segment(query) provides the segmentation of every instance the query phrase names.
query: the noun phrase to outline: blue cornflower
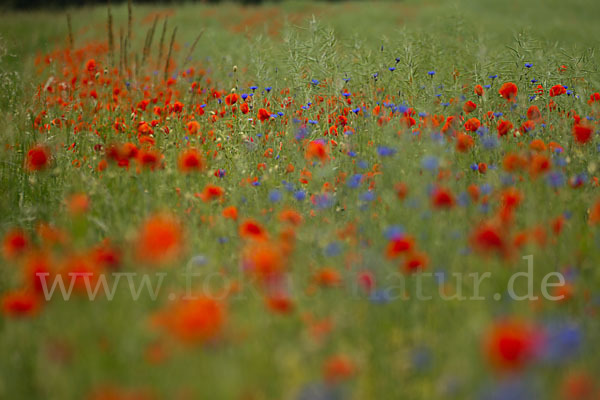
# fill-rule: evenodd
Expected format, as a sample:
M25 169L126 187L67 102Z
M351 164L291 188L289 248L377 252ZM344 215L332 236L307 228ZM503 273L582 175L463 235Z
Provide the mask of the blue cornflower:
M432 71L428 71L427 74L432 77L436 74L436 71L434 70L430 70Z
M394 72L396 68L394 67L389 67L389 71L393 72L393 70Z
M481 194L486 195L490 194L492 190L492 188L490 184L485 183L481 185L480 186L480 190Z
M371 292L369 299L372 303L379 304L383 304L388 303L392 300L387 290L378 289Z
M377 150L378 155L382 157L391 156L395 154L397 150L393 148L385 146L379 146L378 145Z
M515 179L512 175L508 174L506 174L501 176L501 182L503 186L510 186L514 185L515 181Z
M547 330L547 344L545 347L544 359L553 362L560 362L576 356L580 349L583 341L581 330L577 324L568 324L563 326L550 326Z
M551 187L556 188L563 186L565 182L565 178L563 174L561 172L555 171L549 174L547 180L548 178L548 183Z
M268 86L270 87L267 87L265 88L266 92L270 92L272 89L272 87Z
M308 133L308 131L307 127L303 125L298 130L295 137L298 140L300 140L306 137Z
M530 68L534 65L531 63L525 63L525 67L528 68Z
M557 157L555 160L556 165L560 167L563 167L567 165L567 162L565 158L561 157Z
M424 169L431 171L433 171L437 169L439 164L439 160L436 157L432 156L425 156L422 160L421 164Z
M274 203L278 202L282 199L282 195L280 191L276 189L273 190L269 192L269 200Z
M294 193L295 200L302 201L306 199L306 192L302 190L299 190Z
M284 180L283 179L282 183L287 191L290 192L294 191L294 188L292 183Z
M362 201L369 202L375 200L375 193L372 191L368 191L361 194L360 198Z
M457 200L457 204L462 207L466 207L469 203L470 202L470 198L467 192L463 191L458 195Z
M319 209L323 209L331 206L332 205L332 201L330 197L327 193L326 193L319 195L315 195L314 200L315 198L315 206Z
M384 235L388 240L391 240L402 237L402 236L405 232L405 230L403 226L399 225L394 225L390 226L385 230Z
M329 257L333 257L338 255L341 254L342 250L341 246L339 242L330 242L325 249L325 255Z
M489 132L488 128L484 125L481 125L477 130L476 132L480 137L488 133Z
M483 137L482 142L484 148L490 150L496 148L498 145L498 140L496 136L488 135L487 135Z
M253 91L254 91L259 88L257 87L259 86L254 85L249 87L251 88L250 89Z
M350 188L356 188L360 185L362 178L362 174L354 174L349 180L347 184Z

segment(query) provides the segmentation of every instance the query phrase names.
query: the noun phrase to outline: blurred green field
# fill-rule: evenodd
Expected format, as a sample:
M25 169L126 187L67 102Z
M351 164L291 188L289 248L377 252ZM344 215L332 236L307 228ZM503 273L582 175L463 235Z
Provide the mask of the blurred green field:
M297 1L243 8L235 4L134 5L131 64L140 59L145 36L155 16L168 17L168 39L177 26L172 89L164 81L161 60L154 60L155 47L146 66L136 62L136 73L112 75L106 51L87 45L106 42L106 7L82 7L62 11L3 12L0 16L0 234L22 228L32 239L32 248L43 248L38 234L39 222L51 223L70 238L69 244L52 250L57 259L86 252L108 237L122 251L122 271L167 274L159 300L132 300L126 286L120 286L114 300L54 299L37 316L14 319L6 309L0 318L0 399L596 399L600 389L594 380L599 368L599 227L592 225L597 191L598 138L594 135L584 148L573 140L573 114L597 128L598 108L587 99L600 88L600 2L576 0L321 2ZM408 275L408 291L413 301L391 300L385 296L400 295L401 262L386 257L390 227L411 234L428 258L427 271L445 273L493 272L485 293L504 293L512 273L525 269L521 256L532 254L535 260L537 294L543 274L559 271L568 276L572 292L570 302L415 300L415 275ZM224 301L227 310L224 326L216 339L198 345L181 344L150 323L159 310L169 310L168 294L185 292L186 282L180 273L195 259L204 276L200 290L222 291L229 284L241 284L241 290ZM274 242L289 233L277 215L292 207L305 220L293 230L296 240L285 267L286 290L295 309L280 316L265 307L266 290L242 272L252 243L239 234L240 224L221 216L226 205L236 206L242 219L252 218L259 221ZM484 343L496 321L507 316L535 324L565 356L529 354L498 373ZM141 267L134 248L141 227L153 213L168 212L182 222L186 245L177 260L159 268ZM504 190L512 185L524 196L506 229L507 244L524 231L529 239L514 254L479 254L471 249L470 236L482 220L493 220L502 209ZM135 123L155 118L159 122L152 136L165 164L152 170L110 166L105 171L97 167L108 156L95 148L131 141L143 149ZM491 133L471 131L477 145L463 154L454 145L454 138L436 136L440 129L426 124L430 115L453 115L480 120ZM255 93L254 119L260 106L283 111L264 123L234 116L230 106L219 119L209 119L226 106L209 92ZM187 107L206 103L206 113L155 117L136 108L138 103L156 92L177 91L174 97ZM342 135L342 125L327 162L312 162L304 142L324 137L344 108L365 107L356 113L345 111L356 134ZM525 168L521 172L504 172L502 160L510 153L536 158L530 141L541 138L551 169L539 177ZM46 105L51 95L39 94L58 81L67 81L73 68L90 80L68 92L82 107ZM186 145L214 155L205 171L187 175L178 170L178 157ZM22 285L21 259L6 257L0 270L0 294L5 294ZM418 125L411 129L399 123L398 112L388 122L379 122L374 107L384 108L386 101L414 109ZM52 148L52 167L33 173L24 167L29 148L38 142ZM93 73L85 72L85 61L65 66L63 56L68 45L67 12L72 16L74 51L84 59L95 57L101 68ZM96 108L87 88L97 90L100 104L108 105L115 85L130 95L129 102L112 109ZM457 196L450 210L431 206L431 193L441 183ZM535 130L518 133L530 105L538 105L545 120ZM514 135L496 139L496 120L487 113L501 112L514 123ZM120 29L127 33L127 4L112 7L117 47ZM382 292L364 294L356 277L369 270ZM69 199L74 193L86 193L90 204L82 215L70 211ZM328 267L340 273L342 284L315 283L315 275ZM536 93L537 83L547 90L560 83L573 92L552 99ZM210 183L224 188L223 201L205 201L200 194ZM520 88L514 104L498 95L502 82L513 82ZM74 134L71 126L54 126L54 119L84 121L90 128ZM205 139L187 136L187 122L198 119ZM44 133L33 127L42 109L49 127ZM480 189L485 200L468 201L470 184ZM361 173L360 192L343 181ZM113 130L115 118L130 124L126 133ZM478 108L466 117L462 102L474 100ZM193 80L208 91L196 97L189 87ZM189 61L185 57L199 32L205 29ZM564 230L553 234L553 221L564 216ZM404 202L399 201L398 182L410 189ZM487 173L472 172L478 162L490 167ZM474 85L487 85L484 96L475 96ZM438 281L427 281L425 290L438 291ZM352 106L343 103L341 92L351 94ZM204 75L185 77L188 66ZM279 107L289 95L294 104L289 108ZM557 142L565 153L555 152L549 143ZM497 142L488 146L484 139L493 136ZM567 331L557 340L552 330ZM307 141L297 135L307 129Z

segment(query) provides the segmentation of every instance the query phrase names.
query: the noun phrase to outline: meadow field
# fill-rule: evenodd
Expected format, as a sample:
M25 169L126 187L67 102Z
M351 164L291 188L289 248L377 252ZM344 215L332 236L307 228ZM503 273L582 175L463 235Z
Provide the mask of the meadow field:
M600 164L600 54L600 2L535 0L479 1L408 0L372 2L283 2L244 7L234 4L120 5L60 9L0 13L0 399L276 399L321 400L362 399L600 400Z

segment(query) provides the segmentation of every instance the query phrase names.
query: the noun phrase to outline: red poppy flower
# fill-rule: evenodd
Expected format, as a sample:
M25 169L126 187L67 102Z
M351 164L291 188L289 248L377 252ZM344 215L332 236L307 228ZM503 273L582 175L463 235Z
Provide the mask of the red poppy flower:
M573 133L575 141L580 144L584 144L588 142L592 139L593 132L593 128L587 125L579 124L574 124L573 129Z
M510 121L504 120L499 120L497 126L498 136L501 137L506 135L513 129L513 125Z
M472 148L474 145L474 140L470 135L463 133L459 133L456 138L456 150L459 152L465 152Z
M528 108L527 115L527 119L532 121L537 122L541 120L541 113L539 109L536 105L533 105Z
M405 272L410 274L418 272L423 270L428 266L429 259L425 253L421 252L414 251L409 254L406 259L403 266Z
M600 102L600 93L596 92L590 95L590 99L587 103L591 105L595 103Z
M474 132L478 130L481 125L481 122L476 118L470 118L465 124L464 126L467 131Z
M507 244L500 229L494 225L489 223L485 223L475 229L471 236L471 243L475 249L483 253L495 252L500 253L505 253L507 249Z
M503 166L504 170L508 172L512 172L516 170L524 168L526 166L527 162L523 157L518 154L513 153L509 153L504 156L503 162Z
M314 275L313 278L316 284L326 287L333 287L338 286L342 283L342 279L340 273L336 269L328 267L319 269Z
M468 114L474 111L477 107L477 106L474 102L469 100L470 101L465 102L465 103L463 106L463 111L467 114Z
M221 198L224 194L224 190L222 187L210 184L207 184L204 189L200 196L201 199L206 202Z
M516 372L521 370L536 357L539 345L540 335L531 325L521 321L514 320L498 321L492 325L484 337L484 351L491 366L500 372Z
M95 72L97 68L97 64L95 60L93 59L89 59L86 63L86 67L85 67L88 72Z
M216 300L205 296L194 296L194 299L183 299L157 313L153 319L154 325L163 328L169 334L185 344L204 344L217 338L221 332L226 321L226 309L224 305Z
M437 187L433 192L432 197L432 204L434 208L452 208L455 204L455 199L451 191L445 188L441 187Z
M30 171L39 171L44 169L48 167L50 162L50 153L47 147L40 145L36 145L27 152L25 165L26 169Z
M4 237L3 243L3 247L4 257L8 259L13 259L18 256L23 254L27 250L29 246L29 240L25 232L19 229L13 229L7 233Z
M200 125L197 120L192 120L187 123L186 128L188 134L192 135L196 135L200 133Z
M136 254L139 260L152 264L158 264L170 262L179 256L183 247L183 232L182 228L177 220L170 216L165 214L153 215L143 224L138 233Z
M544 151L547 149L546 145L543 140L539 139L535 139L530 143L529 148L532 150L540 152Z
M287 209L282 211L279 215L279 219L280 221L288 223L294 226L297 226L301 224L303 220L302 215L296 211L291 209Z
M236 103L239 97L236 93L231 93L225 97L225 103L230 106Z
M152 149L143 149L138 152L136 159L137 159L139 165L143 168L147 168L151 170L155 170L157 168L161 166L161 162L163 158L163 155L157 151Z
M519 129L519 131L521 134L525 134L535 129L535 122L531 120L528 120L524 122Z
M414 246L414 238L410 236L406 235L402 235L391 239L388 244L386 250L386 254L387 258L392 259L409 252L413 250Z
M6 292L2 297L2 309L4 314L11 317L15 317L34 316L38 311L40 307L40 302L37 295L35 293L21 290L19 291Z
M338 383L342 381L346 380L352 377L356 372L356 368L354 364L350 359L345 356L341 355L337 355L331 357L326 360L323 369L323 374L327 382L332 383Z
M539 175L549 171L552 165L550 160L546 156L542 154L535 154L532 158L530 162L530 172L533 177L537 177Z
M84 193L74 193L67 198L66 201L67 208L69 212L72 216L76 216L84 214L89 210L90 204L90 200L88 195Z
M229 207L225 207L222 212L223 217L228 219L237 220L238 216L238 212L237 207L233 206L227 206Z
M279 281L285 270L285 259L280 247L274 243L264 242L251 242L246 248L243 253L243 267L262 284L267 285Z
M588 223L591 225L596 225L600 224L600 199L598 199L592 206L589 211L589 216Z
M518 92L518 88L514 83L510 82L507 82L503 84L499 90L499 93L505 100L510 101L514 101L516 97Z
M183 151L180 155L178 159L178 166L180 171L185 173L195 171L200 171L204 169L205 165L203 158L201 154L198 150L192 148Z
M549 92L550 97L553 97L565 94L566 93L566 89L561 85L556 85L552 87Z
M265 229L256 221L252 219L247 219L240 225L239 232L240 236L245 239L264 240L268 238L268 235Z
M329 160L328 147L326 144L319 140L315 140L308 143L305 156L308 160L317 159L323 162Z
M257 118L262 122L269 120L270 118L271 113L266 109L264 108L260 108L258 112L258 114Z
M294 310L294 303L290 297L286 295L277 293L279 294L269 295L271 296L266 297L265 302L269 310L275 313L280 314L288 314Z

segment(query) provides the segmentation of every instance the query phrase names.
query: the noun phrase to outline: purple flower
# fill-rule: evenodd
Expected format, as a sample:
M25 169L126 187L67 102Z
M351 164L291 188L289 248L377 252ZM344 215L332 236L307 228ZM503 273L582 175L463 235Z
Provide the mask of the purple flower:
M379 156L384 157L391 156L395 154L396 153L396 149L390 147L384 146L378 146L377 148L377 152Z

